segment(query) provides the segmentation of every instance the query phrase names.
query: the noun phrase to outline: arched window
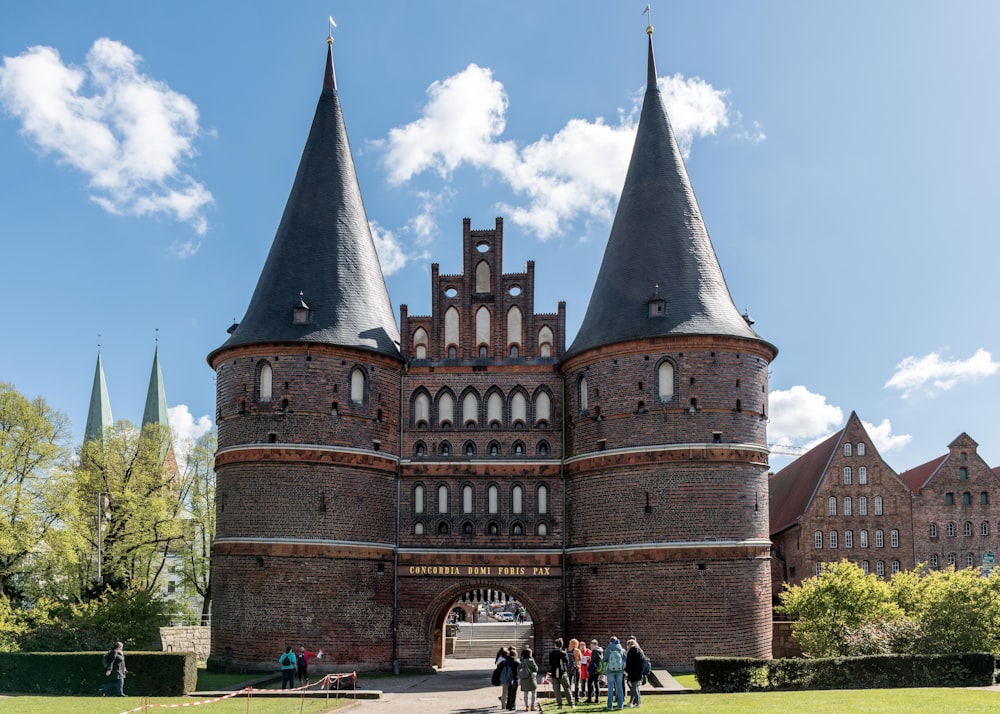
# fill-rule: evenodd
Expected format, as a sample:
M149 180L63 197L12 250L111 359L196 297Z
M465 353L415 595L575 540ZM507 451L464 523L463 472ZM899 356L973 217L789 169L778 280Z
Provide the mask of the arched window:
M427 425L429 421L430 409L430 400L426 392L421 392L414 400L414 426Z
M547 326L543 326L538 333L538 348L539 356L544 357L552 357L552 347L554 340L552 330Z
M860 547L865 548L869 547L869 538L867 530L861 530L859 534L859 539Z
M472 392L468 392L463 399L462 408L462 422L466 427L478 425L478 413L479 405L477 395Z
M856 451L858 456L865 456L865 445L862 441L857 443Z
M491 335L491 315L489 309L482 305L476 312L475 317L475 341L477 345L488 346L492 344Z
M959 480L968 480L968 471L967 467L959 467L958 476Z
M968 492L963 492L962 497L962 501L963 505L971 505L971 494Z
M875 548L884 548L884 532L880 529L875 530Z
M417 442L414 447L414 455L417 457L424 457L427 455L426 446L423 442Z
M845 530L843 539L844 541L844 548L849 549L853 548L853 531L849 530Z
M985 537L990 535L990 522L986 521L981 522L980 535Z
M674 395L674 377L675 373L673 364L668 360L664 360L658 365L657 372L658 394L660 401L668 401L672 399Z
M931 523L929 526L929 538L938 538L938 528L936 523Z
M359 405L365 401L365 391L366 379L365 372L360 368L355 367L351 373L351 387L350 385L351 401Z
M955 501L954 498L954 494L951 492L947 492L945 495L945 501L946 505L954 505Z
M538 524L536 529L537 535L542 536L548 536L548 529L547 524L543 522Z
M535 397L534 411L535 425L545 425L551 420L551 400L547 392L541 391Z
M515 485L512 489L511 496L511 507L512 513L517 514L523 513L523 487L519 485Z
M448 353L449 358L453 356L451 352L452 347L460 344L459 313L458 309L453 306L447 309L445 313L445 344L449 346Z
M859 496L859 516L868 516L868 500L866 496Z
M444 392L439 396L438 403L438 419L440 427L450 427L454 422L454 397L448 392Z
M490 443L488 448L490 457L496 457L500 456L500 446L498 442L494 441Z
M474 527L473 523L469 521L465 521L462 525L462 531L463 535L469 536L474 535Z
M839 542L838 533L835 529L829 532L829 546L831 549L835 549L839 547Z
M449 490L447 485L441 484L438 488L438 512L441 514L446 514L449 510Z
M965 522L963 528L963 532L965 537L971 537L973 533L973 527L971 522Z
M955 566L956 564L956 555L953 553L949 553L947 557L947 562L949 566Z
M974 553L969 552L966 556L966 567L973 567L975 564L975 557Z
M537 490L537 511L540 516L548 513L548 488L544 485L540 485Z
M522 441L517 441L513 444L512 451L513 455L519 457L523 457L525 454L525 447Z
M852 456L852 446L850 442L844 444L844 449L843 447L844 455L845 457L849 457Z
M861 568L864 575L868 575L870 572L870 566L869 561L865 560L861 564Z
M414 535L424 535L424 523L417 521L414 525L413 529Z
M980 493L980 497L979 501L981 505L989 505L989 496L988 492L984 491Z
M491 279L491 270L488 262L484 260L479 263L476 267L475 274L475 293L488 293L492 292Z
M522 326L522 314L520 309L516 306L512 306L507 313L507 335L506 342L508 349L508 353L514 347L523 343ZM510 356L517 356L513 354Z
M858 466L858 481L860 485L867 485L867 468L864 466Z
M890 532L890 548L899 548L899 531L896 529L892 529Z
M511 398L511 424L516 427L517 423L523 427L527 419L527 401L523 391L516 391Z
M837 516L837 501L836 497L831 496L828 500L828 515L833 516Z
M495 522L490 522L487 526L487 534L491 536L495 536L499 535L499 525Z
M932 554L930 557L930 566L933 568L939 568L939 559L937 554Z
M465 514L469 514L473 512L474 494L473 487L470 485L464 485L462 491L462 512Z
M524 528L523 524L519 523L514 523L511 527L511 534L514 536L524 536Z
M852 485L852 471L851 467L843 467L843 481L844 485ZM850 446L850 443L845 446Z
M853 506L852 497L848 496L844 497L843 510L843 516L849 516L853 515Z
M581 411L585 411L589 408L588 393L588 386L586 377L581 377L578 382L578 393L579 407Z
M550 447L547 441L543 441L538 442L537 448L537 452L538 456L543 457L548 457L550 453Z
M451 447L450 443L446 441L442 441L438 447L438 452L440 456L445 457L451 457Z
M488 486L487 495L487 509L489 514L497 514L499 511L499 488L495 485Z
M883 515L883 502L881 496L874 496L874 515L879 516Z
M465 443L463 450L466 458L472 458L476 455L476 450L474 442L469 441Z
M273 397L272 385L273 379L273 374L271 366L267 361L262 360L257 367L258 389L258 397L259 401L266 402L271 401Z
M503 397L497 392L492 392L489 397L487 403L487 420L491 427L498 426L502 426L503 422Z
M419 484L414 487L413 494L413 511L417 514L421 514L425 512L425 487Z
M817 549L823 549L823 532L818 530L814 534L814 547Z
M428 334L425 329L421 327L416 330L413 337L414 353L416 359L427 359L428 341Z
M437 533L443 535L447 535L450 531L448 523L443 521L438 524L437 529Z
M948 522L946 525L946 533L947 537L956 537L956 525L952 522Z

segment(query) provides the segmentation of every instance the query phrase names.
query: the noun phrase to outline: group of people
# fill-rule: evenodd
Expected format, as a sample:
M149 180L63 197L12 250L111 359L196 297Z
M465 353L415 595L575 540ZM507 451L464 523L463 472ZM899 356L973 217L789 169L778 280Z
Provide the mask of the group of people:
M556 638L554 649L549 652L546 672L551 680L557 708L562 709L564 698L572 709L585 697L585 703L600 703L602 684L607 689L607 710L623 709L625 695L624 684L629 683L629 707L638 707L641 702L641 687L649 670L649 660L634 637L628 639L624 648L617 637L611 637L606 648L602 648L595 638L589 644L584 640L574 638L564 645L563 638ZM493 683L501 685L500 704L502 709L515 711L518 687L523 693L525 711L542 711L537 696L539 667L533 657L531 648L526 648L518 655L513 646L498 650Z
M322 658L323 654L321 649L317 653L307 650L302 645L296 654L291 646L286 646L285 651L279 656L278 661L281 667L282 681L281 689L295 689L295 679L297 673L299 686L308 684L308 670L309 660L313 658Z

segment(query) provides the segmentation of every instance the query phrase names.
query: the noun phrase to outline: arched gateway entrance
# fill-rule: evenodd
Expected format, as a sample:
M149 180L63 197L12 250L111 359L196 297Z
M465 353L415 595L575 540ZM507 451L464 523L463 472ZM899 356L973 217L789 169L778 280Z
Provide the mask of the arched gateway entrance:
M432 665L438 668L446 668L448 657L494 657L500 646L532 647L537 653L547 639L551 641L560 627L561 599L550 602L536 602L538 598L526 589L500 581L468 581L451 583L434 598L427 609Z

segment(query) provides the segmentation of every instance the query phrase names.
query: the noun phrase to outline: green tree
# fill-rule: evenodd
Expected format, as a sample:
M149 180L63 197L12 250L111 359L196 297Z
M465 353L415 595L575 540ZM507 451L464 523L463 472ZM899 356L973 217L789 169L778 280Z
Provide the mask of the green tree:
M982 651L998 652L1000 628L1000 574L984 579L978 569L960 569L931 570L922 565L914 570L897 573L890 581L890 589L894 601L920 624L920 635L914 643L914 648L918 653L937 654Z
M102 439L89 441L82 446L73 493L76 519L75 528L86 540L86 553L81 553L79 578L97 580L96 556L100 551L100 574L104 584L116 590L155 592L172 548L180 542L180 485L172 452L170 428L159 425L147 425L140 430L127 421L120 421L105 431Z
M201 612L203 616L209 614L211 601L211 575L210 562L211 548L215 533L216 517L216 487L214 462L217 440L214 432L209 432L198 439L188 453L183 478L182 500L184 505L184 515L181 542L176 551L179 563L177 570L187 591L197 594L202 600Z
M54 410L40 397L30 401L9 384L0 382L0 591L19 597L22 584L33 568L33 559L46 545L51 532L60 522L62 495L54 487L53 472L64 470L68 459L69 422L63 414Z
M781 603L777 611L798 617L793 626L793 635L805 654L811 657L831 657L851 654L850 633L863 630L868 623L896 622L904 618L904 610L893 601L888 583L872 575L865 575L858 566L845 560L835 563L827 564L820 575L807 579L797 586L787 586L779 596Z

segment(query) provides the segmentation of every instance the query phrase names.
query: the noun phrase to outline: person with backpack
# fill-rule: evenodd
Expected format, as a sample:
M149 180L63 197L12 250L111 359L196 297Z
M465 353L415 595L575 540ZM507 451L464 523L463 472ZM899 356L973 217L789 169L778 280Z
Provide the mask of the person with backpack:
M295 685L295 678L297 667L297 659L290 645L285 648L284 653L280 655L278 660L281 668L282 680L281 689L294 689Z
M124 681L127 672L123 650L123 642L116 642L114 647L103 656L103 663L106 677L111 677L111 680L98 691L101 696L105 696L111 692L120 697L126 696L123 691Z
M571 664L567 652L563 649L564 643L563 638L557 638L554 642L555 647L549 654L549 672L556 700L557 708L561 709L563 696L566 698L571 708L576 709L571 694L568 674Z
M640 686L648 670L645 663L649 662L634 636L626 642L627 652L625 662L625 671L630 693L630 707L639 707L641 700Z
M603 656L603 649L599 644L598 640L595 639L590 642L590 659L588 665L587 703L596 703L600 701L600 680L602 676L599 671L602 664Z
M525 711L533 711L537 708L541 711L536 699L538 666L533 658L533 654L530 647L526 647L521 653L518 669L518 678L520 687L523 693L525 707Z
M625 657L619 639L613 636L604 652L603 659L604 673L607 679L607 710L615 709L620 710L624 707L624 673ZM615 706L611 707L614 702Z

